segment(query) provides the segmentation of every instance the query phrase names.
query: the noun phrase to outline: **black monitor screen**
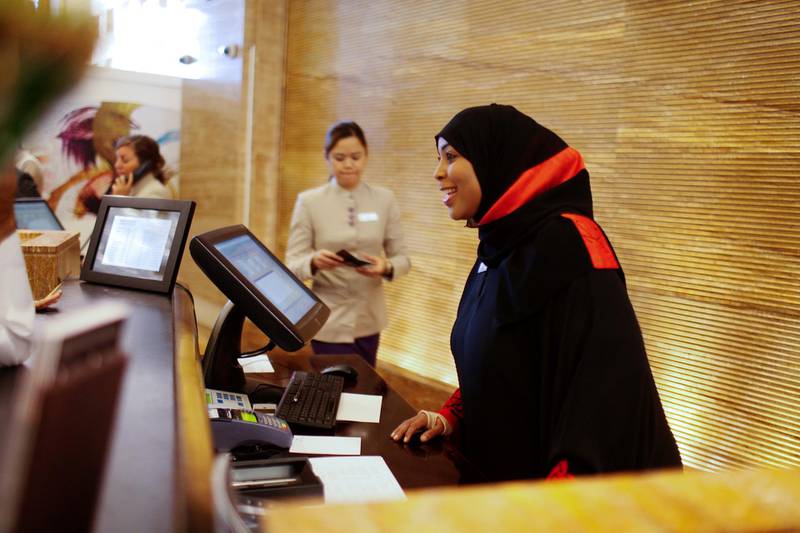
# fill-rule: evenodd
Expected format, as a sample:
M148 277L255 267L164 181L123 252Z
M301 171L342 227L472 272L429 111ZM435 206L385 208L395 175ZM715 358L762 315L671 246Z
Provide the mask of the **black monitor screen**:
M17 228L31 230L63 230L63 227L44 199L38 198L27 199L17 199L14 204L14 214Z
M242 224L210 231L194 237L190 244L190 252L196 263L216 286L226 295L236 310L236 315L246 316L269 337L272 342L289 352L298 350L315 335L329 317L330 309L284 265ZM225 321L227 313L224 308L219 317ZM212 358L204 359L204 367L211 364ZM234 340L238 348L238 337ZM215 388L207 382L207 386Z
M251 283L270 301L275 305L282 314L294 324L297 324L316 303L315 299L284 270L248 235L242 235L214 244L218 251Z
M118 207L110 207L94 259L93 268L95 272L118 274L152 280L163 280L165 272L180 215L178 211L166 211Z

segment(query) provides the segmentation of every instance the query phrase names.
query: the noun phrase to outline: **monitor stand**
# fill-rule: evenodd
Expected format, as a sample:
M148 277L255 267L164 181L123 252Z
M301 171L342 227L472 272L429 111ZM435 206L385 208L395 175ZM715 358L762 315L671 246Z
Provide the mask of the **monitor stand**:
M280 397L281 389L275 386L256 379L246 378L238 359L241 353L241 338L245 317L244 313L234 305L231 301L227 301L218 315L210 336L202 362L205 387L219 390L243 393L249 396L251 403L276 403L275 399Z

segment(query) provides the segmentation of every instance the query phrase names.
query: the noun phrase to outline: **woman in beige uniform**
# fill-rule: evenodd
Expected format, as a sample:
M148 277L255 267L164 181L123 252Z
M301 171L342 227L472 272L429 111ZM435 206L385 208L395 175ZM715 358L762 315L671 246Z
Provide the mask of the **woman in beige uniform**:
M367 184L361 177L367 162L367 143L362 129L354 122L338 122L327 132L324 153L329 169L328 183L299 194L294 208L286 257L287 266L302 280L312 279L312 289L331 309L330 318L312 341L313 353L357 353L371 365L375 365L380 333L387 323L385 298L382 285L407 273L411 268L400 224L400 213L393 192L386 188ZM367 263L361 266L352 266L338 253L344 249Z

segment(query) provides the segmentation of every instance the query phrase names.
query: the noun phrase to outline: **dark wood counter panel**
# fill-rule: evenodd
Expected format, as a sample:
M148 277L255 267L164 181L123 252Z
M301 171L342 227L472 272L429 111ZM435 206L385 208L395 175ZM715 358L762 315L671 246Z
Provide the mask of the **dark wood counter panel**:
M121 386L116 416L112 427L111 446L97 508L94 531L135 532L172 532L178 528L176 473L177 439L174 367L175 353L175 327L173 319L173 300L182 305L191 305L191 297L185 289L177 287L171 296L84 283L76 280L66 280L63 285L63 296L55 308L36 316L37 325L70 310L92 305L104 299L122 301L129 305L131 314L123 329L120 345L130 358ZM31 368L33 359L20 366L0 370L0 417L9 415L13 387L19 378ZM196 330L193 320L180 326L189 331Z
M212 531L215 522L211 480L214 453L205 401L193 300L188 290L178 285L171 296L92 284L70 279L64 283L62 299L55 308L36 316L37 323L43 323L61 314L108 299L125 302L132 312L122 331L121 346L130 360L121 386L117 413L113 425L109 454L94 527L95 531L133 532ZM442 443L431 443L413 448L393 442L388 435L399 422L415 412L410 405L386 384L376 372L357 356L315 356L283 354L270 356L276 372L257 376L265 381L285 386L293 370L318 371L331 364L344 362L354 366L359 372L357 384L345 387L345 392L383 395L381 418L378 424L338 422L335 435L362 437L362 455L381 455L402 487L408 489L457 484L461 479L458 454ZM32 366L31 359L23 365L0 370L0 417L9 415L13 386ZM0 434L0 453L5 439Z

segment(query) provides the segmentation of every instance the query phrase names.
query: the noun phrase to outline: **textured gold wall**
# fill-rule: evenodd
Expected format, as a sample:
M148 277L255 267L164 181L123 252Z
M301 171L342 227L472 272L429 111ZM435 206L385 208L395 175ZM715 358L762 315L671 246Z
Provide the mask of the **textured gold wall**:
M242 0L219 0L196 6L207 15L202 42L212 52L200 60L212 63L207 79L184 80L182 97L181 197L198 203L190 236L228 225L245 224L269 247L274 245L277 223L277 189L283 102L287 5L285 0L246 2ZM189 287L194 297L200 332L209 330L226 299L195 265L189 254L187 245L178 279ZM217 53L217 47L231 44L240 45L240 55L232 60Z
M448 339L456 305L477 244L475 232L448 219L431 176L435 160L433 136L454 113L466 106L497 102L513 104L556 131L584 155L592 177L596 214L619 253L668 416L688 466L711 470L755 465L800 465L800 251L800 158L800 5L795 1L751 2L709 1L436 1L380 0L346 1L298 0L289 2L288 50L279 207L279 246L285 246L292 205L298 192L325 181L325 168L321 152L325 128L334 120L351 117L365 128L371 148L367 180L391 187L398 195L414 266L411 274L389 286L391 324L382 339L380 359L455 384Z
M181 198L194 200L197 205L189 237L220 227L241 222L243 187L242 176L244 165L244 107L242 90L243 72L243 58L231 60L215 52L218 46L242 42L245 17L245 4L243 0L225 0L201 6L209 21L204 27L203 41L205 49L211 51L200 59L211 64L206 79L184 80L182 93L181 136ZM221 294L199 269L190 256L187 243L178 278L193 294L198 320L202 325L210 325L225 300Z

